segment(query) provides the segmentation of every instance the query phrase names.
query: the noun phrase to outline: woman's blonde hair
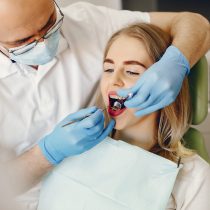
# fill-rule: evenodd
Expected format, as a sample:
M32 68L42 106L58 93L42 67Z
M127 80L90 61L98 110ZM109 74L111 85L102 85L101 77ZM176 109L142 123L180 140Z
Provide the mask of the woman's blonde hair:
M183 136L188 129L191 119L191 112L189 91L188 82L187 78L185 78L180 91L176 99L173 103L166 107L160 110L158 122L157 140L158 144L150 150L164 157L176 162L179 157L185 157L193 154L193 152L183 146L182 141ZM130 37L135 38L143 42L149 55L155 64L161 57L167 48L171 43L171 39L169 35L156 26L151 24L141 23L138 24L134 24L122 29L114 34L112 36L109 40L105 49L104 58L106 58L109 49L112 44L119 36L124 35Z

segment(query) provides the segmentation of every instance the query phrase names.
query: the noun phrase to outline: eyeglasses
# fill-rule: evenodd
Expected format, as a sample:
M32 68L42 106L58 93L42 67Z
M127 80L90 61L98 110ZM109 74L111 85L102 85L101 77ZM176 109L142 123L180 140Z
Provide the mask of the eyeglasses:
M40 41L40 40L45 39L43 40L47 39L61 28L63 22L64 16L64 15L57 3L54 1L55 4L61 16L59 20L57 20L53 26L49 29L45 35L39 38L39 39L32 42L28 44L23 46L17 47L19 49L8 49L8 52L11 53L16 56L23 54L33 49Z

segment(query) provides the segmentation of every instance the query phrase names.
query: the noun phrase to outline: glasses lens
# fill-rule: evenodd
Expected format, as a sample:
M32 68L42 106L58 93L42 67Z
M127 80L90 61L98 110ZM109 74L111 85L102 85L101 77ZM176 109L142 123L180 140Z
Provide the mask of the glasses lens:
M18 55L25 53L32 49L36 46L37 42L35 41L25 46L20 47L16 49L15 48L11 49L9 49L9 52L17 56Z

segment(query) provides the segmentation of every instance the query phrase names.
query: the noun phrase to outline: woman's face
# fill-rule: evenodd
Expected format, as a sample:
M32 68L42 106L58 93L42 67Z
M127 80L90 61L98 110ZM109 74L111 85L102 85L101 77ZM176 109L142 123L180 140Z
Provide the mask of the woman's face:
M144 118L134 117L135 109L129 109L122 105L122 107L120 110L116 110L112 109L114 103L119 97L116 92L117 90L132 87L146 70L149 66L153 64L152 60L148 54L146 50L145 46L143 42L135 38L130 37L125 35L120 35L112 44L108 51L106 58L105 57L103 68L104 70L101 81L101 91L106 107L108 107L108 112L111 117L115 119L116 123L115 129L120 130L133 126L139 123Z

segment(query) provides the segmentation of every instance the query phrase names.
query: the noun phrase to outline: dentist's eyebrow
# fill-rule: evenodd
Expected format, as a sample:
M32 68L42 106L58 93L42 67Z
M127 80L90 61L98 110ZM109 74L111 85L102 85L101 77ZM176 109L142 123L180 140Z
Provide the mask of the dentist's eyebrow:
M130 61L125 61L123 62L125 66L126 65L139 65L145 68L147 68L144 64L138 61L132 60L128 60Z

